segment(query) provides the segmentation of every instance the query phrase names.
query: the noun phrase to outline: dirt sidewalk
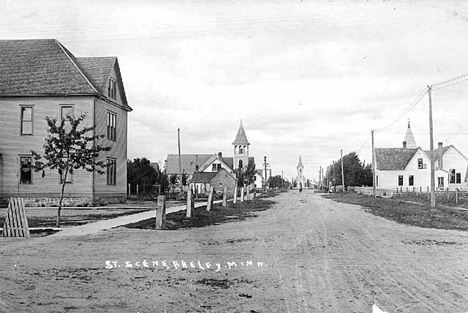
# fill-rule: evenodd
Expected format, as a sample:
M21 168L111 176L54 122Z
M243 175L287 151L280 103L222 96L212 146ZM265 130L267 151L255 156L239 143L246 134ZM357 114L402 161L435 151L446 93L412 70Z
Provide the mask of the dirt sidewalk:
M92 235L60 238L42 238L30 244L10 239L1 239L0 256L2 263L0 270L0 307L6 312L205 312L371 312L374 294L381 309L390 312L443 312L460 313L468 311L468 234L463 232L425 229L400 225L366 213L357 206L333 202L307 191L299 193L291 191L273 198L277 203L272 209L258 213L257 217L245 221L192 229L169 231L138 230L119 228Z

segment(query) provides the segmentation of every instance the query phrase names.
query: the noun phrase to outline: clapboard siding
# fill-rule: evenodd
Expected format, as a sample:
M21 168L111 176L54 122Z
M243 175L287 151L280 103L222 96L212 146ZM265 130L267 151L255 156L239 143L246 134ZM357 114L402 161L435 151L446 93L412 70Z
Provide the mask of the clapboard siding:
M106 136L105 138L99 140L100 145L110 146L111 150L102 154L99 159L101 161L106 161L107 158L115 158L117 166L116 173L116 185L108 185L106 173L101 175L97 173L94 174L95 188L95 196L102 197L107 197L126 196L127 174L127 111L111 103L98 99L95 101L96 134L102 134ZM114 112L117 116L116 133L116 141L110 140L107 137L107 111Z
M42 154L44 141L47 135L47 127L45 116L60 117L60 105L73 105L75 117L87 111L87 117L83 125L91 125L94 119L94 96L83 96L81 97L26 97L0 98L0 154L2 154L2 178L0 188L0 196L4 197L14 195L31 195L52 194L59 195L61 186L59 176L57 172L46 171L45 177L35 171L32 175L32 184L19 184L20 156L31 155L31 149ZM76 170L72 177L72 183L66 186L66 193L70 196L76 194L92 196L92 174L82 170ZM33 105L33 135L21 135L20 105Z

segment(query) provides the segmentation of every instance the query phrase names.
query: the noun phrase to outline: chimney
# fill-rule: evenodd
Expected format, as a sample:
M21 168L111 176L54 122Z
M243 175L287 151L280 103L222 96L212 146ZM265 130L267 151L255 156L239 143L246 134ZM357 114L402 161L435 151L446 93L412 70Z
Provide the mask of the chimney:
M221 158L222 158L222 152L218 152L218 157Z
M407 142L405 141L403 141L403 149L406 149L407 147Z
M438 142L438 147L439 149L443 147L443 142Z

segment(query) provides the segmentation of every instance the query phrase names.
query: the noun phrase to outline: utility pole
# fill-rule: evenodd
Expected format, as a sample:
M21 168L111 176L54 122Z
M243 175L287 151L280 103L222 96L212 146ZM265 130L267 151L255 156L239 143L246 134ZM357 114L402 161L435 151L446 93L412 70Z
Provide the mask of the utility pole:
M321 189L322 185L322 169L320 165L319 174L319 189Z
M325 169L321 168L321 176L323 181L324 179L324 173L323 172L324 170Z
M345 190L344 175L343 157L343 151L341 148L341 167L342 179L343 193Z
M373 191L373 197L376 198L376 169L375 158L374 139L374 130L371 131L372 145L372 173Z
M178 162L179 176L181 181L182 181L182 177L181 162L181 156L180 139L180 128L176 129L178 130Z
M283 170L281 171L282 185L282 189L284 189L284 181L283 174Z
M433 155L434 157L433 149L434 151L433 140L433 128L432 107L432 86L428 85L429 110L429 117L430 139L430 160L431 182L430 180L431 186L431 207L435 207L436 202L435 199L435 178L434 159Z
M268 157L264 156L264 162L265 178L265 191L267 188L267 158Z
M332 161L332 168L333 174L332 181L336 180L335 179L335 161Z

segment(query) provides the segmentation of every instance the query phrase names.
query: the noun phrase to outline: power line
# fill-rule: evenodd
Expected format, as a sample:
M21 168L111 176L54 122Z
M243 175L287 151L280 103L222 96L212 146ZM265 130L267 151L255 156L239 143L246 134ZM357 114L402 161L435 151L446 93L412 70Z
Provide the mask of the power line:
M374 130L375 132L380 131L393 125L410 111L420 102L427 92L427 88L423 89L411 104L403 111L398 116L393 122L381 128Z
M468 73L464 73L464 74L454 77L445 81L440 82L432 85L432 87L435 87L447 84L453 82L459 83L468 79ZM449 87L447 86L443 87L441 87L444 88ZM454 84L450 84L449 86L453 85ZM460 81L459 80L463 79L464 80ZM441 89L441 88L437 88L437 89ZM455 82L458 81L459 81L460 82Z
M433 90L440 90L454 85L464 82L468 80L468 77L465 78L465 79L453 82L453 83L439 87L433 88Z

